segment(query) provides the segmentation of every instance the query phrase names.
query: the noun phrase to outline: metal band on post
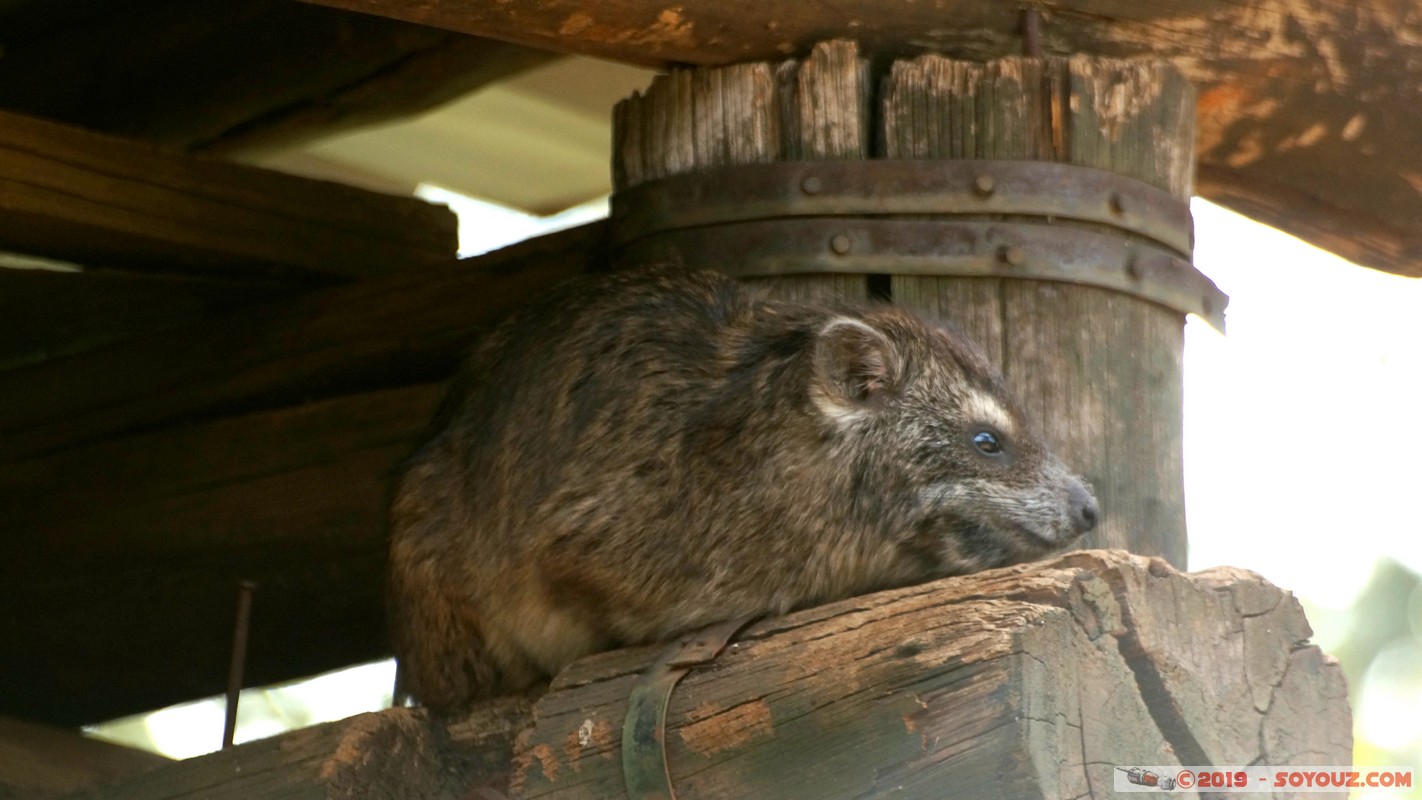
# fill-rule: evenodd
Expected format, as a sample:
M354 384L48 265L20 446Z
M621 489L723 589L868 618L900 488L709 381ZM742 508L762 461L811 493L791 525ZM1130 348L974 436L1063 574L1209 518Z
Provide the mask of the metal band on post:
M618 258L639 261L671 261L697 267L711 267L741 277L817 273L881 273L1016 278L1071 282L1124 292L1185 313L1195 313L1222 330L1227 297L1190 263L1193 229L1188 206L1156 187L1103 170L1048 162L960 160L796 162L726 167L646 183L614 195L612 241Z
M638 681L630 695L622 734L622 761L628 800L676 800L665 749L666 716L671 694L676 685L696 666L712 662L727 646L734 635L756 618L745 617L716 624L683 637L665 650Z

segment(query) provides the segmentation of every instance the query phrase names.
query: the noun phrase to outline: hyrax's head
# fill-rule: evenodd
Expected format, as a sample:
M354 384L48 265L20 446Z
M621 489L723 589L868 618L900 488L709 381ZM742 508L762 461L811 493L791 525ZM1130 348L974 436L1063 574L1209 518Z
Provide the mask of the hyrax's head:
M1064 546L1096 526L1099 509L1091 490L1051 453L1004 388L1002 380L978 349L959 333L922 320L905 311L886 307L860 315L834 318L820 329L815 346L811 400L851 468L854 502L894 520L887 535L931 574L956 574L1028 560Z

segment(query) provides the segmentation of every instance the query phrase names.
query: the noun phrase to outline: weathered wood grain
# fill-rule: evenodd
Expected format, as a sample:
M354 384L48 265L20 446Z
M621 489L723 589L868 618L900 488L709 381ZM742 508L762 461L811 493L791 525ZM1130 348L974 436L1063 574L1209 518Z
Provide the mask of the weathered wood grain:
M58 272L40 269L14 269L0 267L0 320L5 320L0 340L0 371L71 355L120 340L190 325L220 313L294 295L295 288L278 282L224 281L167 275L154 275L108 271L84 272Z
M1203 195L1365 265L1405 275L1422 276L1422 236L1414 222L1422 213L1422 150L1416 147L1416 132L1422 125L1422 63L1415 58L1415 43L1422 38L1422 19L1408 5L1386 0L1259 0L1255 2L1172 0L1060 0L1041 4L1043 53L1170 59L1200 91L1197 132ZM612 0L592 8L574 0L521 0L497 3L400 0L307 0L316 3L540 47L638 63L718 65L803 55L824 38L852 37L874 56L901 56L933 51L980 62L1022 52L1021 5L987 0L852 0L825 7L812 4L730 4L714 0L691 0L672 5L654 0Z
M1160 560L1092 550L1047 561L863 597L755 624L711 665L694 671L673 693L666 736L671 775L681 797L942 797L946 786L956 795L1059 798L1105 795L1116 764L1173 764L1204 756L1202 763L1298 763L1297 757L1347 764L1352 752L1340 669L1305 642L1309 634L1296 600L1255 576L1239 571L1182 575ZM620 732L628 691L660 648L648 647L591 657L566 669L534 708L534 728L519 743L513 786L514 798L604 798L621 792ZM1260 732L1273 727L1250 700L1255 694L1277 708L1299 703L1324 714L1325 724L1293 724L1289 747L1265 746ZM1275 617L1250 633L1247 624L1262 611ZM1256 669L1261 661L1290 664L1290 671Z
M216 277L284 277L313 281L416 272L452 258L457 247L456 220L450 211L415 199L389 196L195 156L163 151L142 143L100 135L43 120L0 112L0 249L134 270L185 271Z
M0 373L0 461L20 459L74 445L183 420L206 419L353 392L442 379L449 375L476 332L541 289L599 265L603 225L595 224L516 245L475 259L430 266L420 272L325 289L256 308L236 310L199 323Z
M717 69L675 70L656 78L646 90L619 103L614 112L613 190L632 188L652 180L730 165L768 163L785 160L863 159L869 157L872 135L870 105L874 93L869 68L852 41L821 42L803 61L740 64ZM866 277L859 275L797 275L748 278L772 297L795 300L864 299L867 295Z
M215 0L138 0L120 5L97 3L25 3L0 5L0 29L6 30L5 69L0 70L0 107L179 149L230 152L288 146L356 126L421 112L465 92L553 58L557 54L385 19L276 0L232 4Z
M1182 447L1182 389L1183 315L1143 300L1106 290L1063 283L907 275L892 278L894 300L958 323L988 351L1025 407L1066 461L1093 484L1103 512L1101 526L1084 539L1083 547L1118 547L1162 557L1182 567L1186 556ZM884 154L891 158L971 158L1056 161L1105 169L1153 184L1184 200L1190 196L1193 165L1191 87L1170 65L1087 58L1011 58L983 64L926 56L895 63L884 85Z

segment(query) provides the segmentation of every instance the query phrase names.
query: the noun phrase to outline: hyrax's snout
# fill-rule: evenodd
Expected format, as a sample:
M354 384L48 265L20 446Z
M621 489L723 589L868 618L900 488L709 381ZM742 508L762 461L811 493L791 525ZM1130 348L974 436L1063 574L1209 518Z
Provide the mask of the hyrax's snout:
M1068 501L1070 505L1070 516L1073 529L1073 538L1092 530L1096 527L1099 517L1099 507L1097 501L1092 492L1080 479L1072 478L1068 486Z

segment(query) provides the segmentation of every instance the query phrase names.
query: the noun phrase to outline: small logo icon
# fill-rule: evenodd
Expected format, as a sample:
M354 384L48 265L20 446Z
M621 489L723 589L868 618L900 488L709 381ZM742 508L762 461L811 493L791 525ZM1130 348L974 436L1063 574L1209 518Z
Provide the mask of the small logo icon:
M1116 769L1125 773L1126 780L1132 784L1158 788L1162 790L1173 790L1176 785L1176 779L1169 776L1162 776L1156 773L1137 767L1130 768L1116 767Z

